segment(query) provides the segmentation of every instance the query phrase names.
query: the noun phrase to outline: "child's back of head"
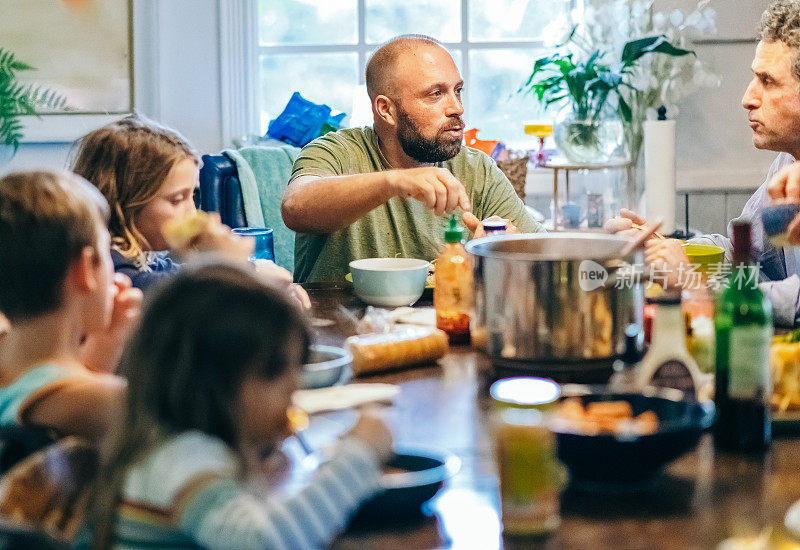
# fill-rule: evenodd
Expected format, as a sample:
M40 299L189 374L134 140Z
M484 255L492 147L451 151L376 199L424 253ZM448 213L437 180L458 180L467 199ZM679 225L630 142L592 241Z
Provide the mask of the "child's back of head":
M0 426L43 427L61 435L76 434L91 438L102 437L122 400L125 383L117 377L90 372L85 365L98 366L107 358L110 370L135 318L141 297L130 289L130 283L114 277L106 225L108 207L101 194L81 177L70 173L41 171L10 174L0 179L0 309L10 322L8 330L0 339Z
M54 311L62 302L62 288L68 269L85 247L97 247L99 227L103 227L108 216L108 205L98 191L82 178L67 172L34 171L13 173L0 178L0 310L12 323Z

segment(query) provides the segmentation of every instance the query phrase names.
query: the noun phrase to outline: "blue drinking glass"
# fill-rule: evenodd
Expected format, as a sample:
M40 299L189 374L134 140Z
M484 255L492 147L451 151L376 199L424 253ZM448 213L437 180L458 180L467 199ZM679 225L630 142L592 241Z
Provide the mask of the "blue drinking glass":
M580 205L572 203L566 203L561 208L565 227L570 228L579 228L582 220L582 210Z
M231 230L236 234L243 237L252 238L255 240L254 252L250 259L252 261L258 259L275 260L274 249L273 229L264 227L242 227Z

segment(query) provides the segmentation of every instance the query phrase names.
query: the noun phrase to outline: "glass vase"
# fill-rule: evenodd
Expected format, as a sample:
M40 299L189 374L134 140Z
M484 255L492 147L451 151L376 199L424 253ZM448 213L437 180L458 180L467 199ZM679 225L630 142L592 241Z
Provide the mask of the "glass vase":
M554 126L554 140L560 152L570 161L576 163L594 164L606 162L616 156L620 156L623 149L624 133L623 124L614 111L606 107L595 117L580 117L574 110L572 105L569 105L559 113Z

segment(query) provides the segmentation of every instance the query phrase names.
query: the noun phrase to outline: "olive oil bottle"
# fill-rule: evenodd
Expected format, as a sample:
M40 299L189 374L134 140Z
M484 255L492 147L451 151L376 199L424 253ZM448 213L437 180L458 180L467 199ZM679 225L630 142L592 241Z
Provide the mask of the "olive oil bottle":
M751 227L749 222L735 222L733 226L733 266L727 285L718 298L715 312L716 358L715 402L717 410L717 417L714 427L715 444L720 450L751 452L764 451L771 444L771 425L769 405L772 390L769 353L773 331L771 303L758 286L758 267L751 259Z

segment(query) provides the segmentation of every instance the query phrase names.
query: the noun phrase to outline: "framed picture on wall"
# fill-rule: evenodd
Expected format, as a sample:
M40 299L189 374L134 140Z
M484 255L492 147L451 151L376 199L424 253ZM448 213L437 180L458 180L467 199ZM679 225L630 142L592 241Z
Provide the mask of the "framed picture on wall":
M25 142L65 142L73 140L94 128L117 119L133 110L132 0L0 0L0 46L13 51L17 58L37 69L19 74L21 83L41 85L56 91L66 97L69 111L56 113L43 111L36 116L23 116Z

